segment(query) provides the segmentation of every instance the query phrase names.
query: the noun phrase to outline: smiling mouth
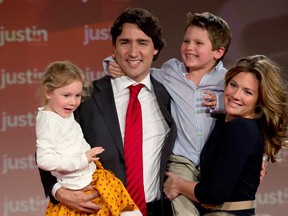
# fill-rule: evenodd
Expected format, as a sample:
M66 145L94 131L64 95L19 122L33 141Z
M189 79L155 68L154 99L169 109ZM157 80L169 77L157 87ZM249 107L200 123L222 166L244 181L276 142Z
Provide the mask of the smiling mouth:
M234 101L235 100L228 99L229 103L232 107L237 107L235 106L240 107L242 106L242 105Z
M131 64L135 65L140 63L142 61L140 60L127 60L128 63Z
M193 54L192 54L186 54L184 55L188 58L194 58L192 59L197 58L197 55Z

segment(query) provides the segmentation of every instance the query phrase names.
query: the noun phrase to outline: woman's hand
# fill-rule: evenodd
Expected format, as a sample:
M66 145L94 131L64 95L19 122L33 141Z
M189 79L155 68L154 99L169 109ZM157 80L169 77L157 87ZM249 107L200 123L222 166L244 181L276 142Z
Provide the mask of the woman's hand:
M176 197L180 195L179 192L179 185L180 177L174 173L172 172L167 172L166 175L168 177L164 184L164 188L163 190L167 198L171 201L175 199Z
M166 175L168 177L164 184L164 186L163 190L167 198L171 201L172 201L177 197L180 195L183 195L189 198L189 199L193 199L194 201L199 202L194 193L194 189L197 184L198 183L190 180L188 180L184 179L176 174L172 172L167 172Z

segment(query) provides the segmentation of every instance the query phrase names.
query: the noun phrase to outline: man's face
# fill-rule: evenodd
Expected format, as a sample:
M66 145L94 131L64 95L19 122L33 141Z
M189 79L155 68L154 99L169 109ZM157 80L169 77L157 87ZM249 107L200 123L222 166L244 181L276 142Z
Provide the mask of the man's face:
M129 77L135 81L138 82L142 81L147 75L149 73L153 59L153 56L157 54L159 50L155 50L154 45L151 38L144 33L136 24L127 23L123 24L122 32L117 38L116 43L114 48L114 52L117 62L122 69L126 74Z

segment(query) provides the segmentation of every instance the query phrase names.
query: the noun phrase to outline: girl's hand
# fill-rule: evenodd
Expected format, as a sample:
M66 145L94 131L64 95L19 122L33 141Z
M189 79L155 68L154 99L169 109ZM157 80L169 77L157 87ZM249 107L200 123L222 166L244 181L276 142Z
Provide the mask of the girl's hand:
M96 156L104 151L104 148L100 147L95 147L93 148L92 148L86 152L86 155L89 163L93 161L99 160L99 157Z

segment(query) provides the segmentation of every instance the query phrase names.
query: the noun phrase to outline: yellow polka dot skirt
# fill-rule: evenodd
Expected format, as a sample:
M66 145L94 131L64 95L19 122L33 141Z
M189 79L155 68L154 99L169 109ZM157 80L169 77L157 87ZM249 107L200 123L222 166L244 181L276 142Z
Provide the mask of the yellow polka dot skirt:
M56 205L49 202L46 211L46 216L91 216L119 216L121 212L126 211L130 211L138 209L138 208L128 193L121 181L116 177L115 177L113 173L109 171L104 169L102 165L99 161L96 161L97 169L93 174L92 183L93 188L99 190L100 196L92 200L97 204L103 207L95 214L91 214L81 213L74 210L63 204L59 203Z

